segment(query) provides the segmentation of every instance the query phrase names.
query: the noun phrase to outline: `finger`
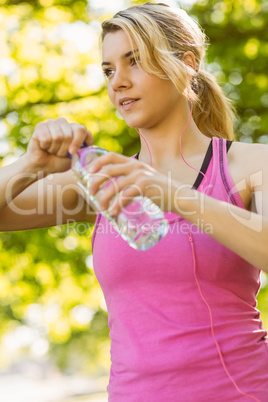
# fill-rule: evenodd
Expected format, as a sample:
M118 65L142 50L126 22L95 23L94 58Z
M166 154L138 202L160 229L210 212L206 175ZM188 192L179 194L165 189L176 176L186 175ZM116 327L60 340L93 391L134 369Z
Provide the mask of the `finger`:
M92 181L90 187L90 194L92 195L96 194L105 181L110 179L113 178L117 178L120 176L125 176L129 174L133 171L133 165L130 163L126 163L122 164L118 164L114 165L112 164L106 165L100 170L93 175Z
M129 177L125 178L125 181L122 180L118 185L120 193L112 209L112 214L117 214L131 203L132 203L135 197L145 197L148 187L153 186L149 183L151 183L151 172L147 171L137 171L132 173ZM127 213L131 213L130 209Z
M57 153L59 150L64 139L64 133L63 133L60 125L55 121L51 119L47 121L47 125L51 136L52 137L52 141L50 147L46 150L50 153L53 154L57 154Z
M89 171L90 173L94 173L100 170L104 165L111 164L117 164L131 162L134 167L135 162L133 159L120 154L118 154L114 152L107 152L107 153L101 156L94 161L90 166Z
M52 138L49 130L47 124L43 123L39 123L36 127L32 138L38 140L39 146L42 150L46 150L50 147L52 142Z
M142 190L139 186L135 184L136 175L134 174L127 177L122 176L115 180L111 180L106 183L100 190L97 194L101 209L107 210L111 206L110 204L113 198L120 193L119 197L122 197L121 193L125 191L130 188L135 188L135 194L142 195ZM126 199L123 203L128 203Z
M135 202L135 198L138 197L142 196L142 194L141 190L139 186L135 184L132 184L132 185L123 189L119 194L115 201L111 206L110 211L109 210L111 216L116 216L122 211L129 205ZM131 214L131 210L129 210L127 214ZM132 212L135 214L135 211Z
M94 141L93 135L90 130L87 130L86 135L85 142L88 146L93 145Z
M96 199L99 201L100 207L103 210L107 210L110 206L110 204L112 200L119 192L121 187L119 183L120 178L113 178L109 180L102 184L97 193L95 195Z
M87 145L92 145L93 141L93 137L91 133L87 130L85 126L77 123L72 123L71 125L73 134L73 138L68 150L70 154L73 154L77 152L83 143L85 141Z
M60 146L57 152L57 155L61 157L65 157L67 155L68 151L68 149L72 141L73 137L73 133L71 125L66 119L62 118L59 118L56 120L63 134L63 138Z
M115 201L115 200L119 195L119 187L118 183L119 179L117 180L111 180L106 183L98 192L95 197L96 197L99 203L101 211L102 210L109 210L109 209L114 207Z

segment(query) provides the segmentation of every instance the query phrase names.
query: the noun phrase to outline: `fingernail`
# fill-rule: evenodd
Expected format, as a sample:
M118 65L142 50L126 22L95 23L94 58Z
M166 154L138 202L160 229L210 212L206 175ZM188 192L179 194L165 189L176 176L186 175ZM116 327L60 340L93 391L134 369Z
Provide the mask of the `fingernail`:
M69 150L69 154L73 155L74 153L75 155L76 149L75 147L71 147Z
M106 208L105 207L102 203L99 203L100 207L100 210L104 212L105 211L108 209Z
M110 213L111 218L112 217L116 217L118 215L119 211L117 207L116 207L112 209Z

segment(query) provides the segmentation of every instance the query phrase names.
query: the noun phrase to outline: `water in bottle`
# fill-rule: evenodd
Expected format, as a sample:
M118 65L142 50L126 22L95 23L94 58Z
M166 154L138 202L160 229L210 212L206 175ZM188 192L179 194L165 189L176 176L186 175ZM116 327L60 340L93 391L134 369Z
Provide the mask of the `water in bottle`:
M160 208L149 199L145 197L138 196L134 198L132 202L122 209L118 216L112 217L110 213L110 209L101 212L110 222L123 239L127 241L132 248L139 250L146 250L152 247L162 239L168 233L168 222L165 218L163 213ZM103 148L95 146L91 146L80 149L72 158L72 170L79 186L80 186L90 200L100 211L100 206L96 197L89 193L91 183L94 173L89 173L89 166L94 160L109 151ZM115 178L108 179L102 186L100 191L111 185L115 185L116 181ZM116 197L110 203L111 206Z

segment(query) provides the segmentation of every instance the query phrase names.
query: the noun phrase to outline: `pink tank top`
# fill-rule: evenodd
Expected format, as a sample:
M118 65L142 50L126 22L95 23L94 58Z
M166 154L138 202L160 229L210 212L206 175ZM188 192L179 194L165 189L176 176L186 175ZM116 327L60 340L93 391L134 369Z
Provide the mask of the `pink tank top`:
M268 355L267 332L263 329L260 314L256 307L256 297L260 284L260 271L230 250L209 236L210 225L201 222L202 231L176 214L166 213L166 217L169 221L169 232L157 245L146 251L138 251L131 248L115 231L107 220L98 213L93 239L93 265L98 280L102 288L108 309L111 344L111 368L108 388L109 402L209 402L243 402L251 399L239 392L223 368L212 334L208 309L201 297L193 274L194 266L191 246L187 234L187 228L191 230L196 256L196 274L203 293L212 310L214 334L222 353L225 365L240 390L253 396L255 401L268 402ZM207 182L198 184L197 190L217 199L245 208L230 176L226 152L226 140L213 137L211 144L213 153L206 171Z

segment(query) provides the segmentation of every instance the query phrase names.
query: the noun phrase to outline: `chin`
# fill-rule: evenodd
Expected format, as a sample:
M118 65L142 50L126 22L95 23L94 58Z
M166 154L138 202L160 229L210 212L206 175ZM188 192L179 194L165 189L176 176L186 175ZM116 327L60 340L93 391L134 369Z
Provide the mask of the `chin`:
M131 118L129 117L124 119L127 125L132 128L146 128L146 126L147 126L143 120L139 119Z
M125 121L128 127L133 128L138 128L138 125L134 123L126 121L128 120L126 119Z

